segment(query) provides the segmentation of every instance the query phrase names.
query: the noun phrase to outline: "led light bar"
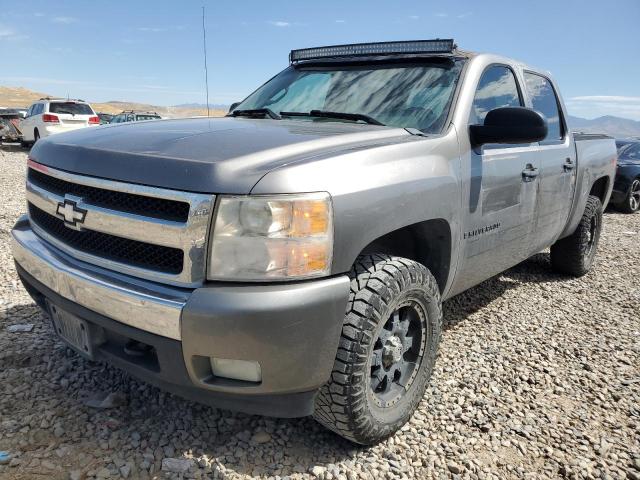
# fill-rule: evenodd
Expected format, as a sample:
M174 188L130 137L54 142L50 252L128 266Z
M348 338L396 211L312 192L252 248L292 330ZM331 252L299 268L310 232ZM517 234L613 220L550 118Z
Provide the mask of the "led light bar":
M370 43L339 45L292 50L289 57L291 63L305 60L336 57L406 54L439 53L452 53L455 47L453 39L436 39L430 40L387 42Z

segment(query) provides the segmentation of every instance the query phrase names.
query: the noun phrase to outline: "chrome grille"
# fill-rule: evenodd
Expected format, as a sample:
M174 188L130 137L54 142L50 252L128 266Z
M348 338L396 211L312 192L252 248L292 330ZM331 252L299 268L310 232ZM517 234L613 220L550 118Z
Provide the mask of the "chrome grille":
M66 245L85 253L96 255L119 262L172 274L179 274L183 268L183 253L180 249L150 244L103 233L87 230L78 231L67 227L64 221L45 212L32 204L29 204L29 214L31 221L48 234Z
M127 274L180 286L198 286L205 278L207 230L214 200L214 195L183 192L106 180L63 172L29 160L27 180L27 196L30 220L34 232L69 255L87 262ZM71 224L65 221L63 207L73 203L75 210L86 212L80 222Z

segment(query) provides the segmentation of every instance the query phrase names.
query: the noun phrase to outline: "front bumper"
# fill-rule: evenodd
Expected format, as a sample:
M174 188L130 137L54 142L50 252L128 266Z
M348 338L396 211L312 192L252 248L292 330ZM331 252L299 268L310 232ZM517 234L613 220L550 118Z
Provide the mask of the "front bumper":
M349 289L349 277L341 276L322 280L281 284L209 284L193 290L167 286L111 272L73 259L38 237L31 229L24 216L12 230L12 247L19 275L24 285L36 302L46 309L45 299L105 331L104 340L96 349L96 356L160 387L191 399L219 407L271 416L294 417L312 414L315 393L329 378L337 350ZM231 380L214 376L210 366L211 357L259 362L263 379L258 383ZM131 339L153 347L143 356L129 354L124 347Z

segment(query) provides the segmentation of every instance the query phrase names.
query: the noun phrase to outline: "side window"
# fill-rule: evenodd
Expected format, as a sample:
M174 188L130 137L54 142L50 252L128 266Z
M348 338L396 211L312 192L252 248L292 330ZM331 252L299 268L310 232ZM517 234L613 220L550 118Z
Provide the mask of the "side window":
M528 72L525 72L525 77L526 87L532 102L533 109L538 111L546 117L548 124L548 132L545 142L562 140L564 136L556 94L549 80L539 75Z
M30 106L27 113L27 117L31 116L33 115L34 107L35 109L35 104Z
M502 107L515 106L522 106L522 102L520 96L516 80L512 71L507 66L491 66L483 74L478 85L474 99L470 120L470 124L483 124L487 113L491 110Z
M44 107L43 109L44 105L41 103L35 105L34 115L38 115L42 113L43 113Z

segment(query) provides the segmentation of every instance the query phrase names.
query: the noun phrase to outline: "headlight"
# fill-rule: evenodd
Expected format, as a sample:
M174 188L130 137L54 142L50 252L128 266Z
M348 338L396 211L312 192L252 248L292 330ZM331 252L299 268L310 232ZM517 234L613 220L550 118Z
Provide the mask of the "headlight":
M241 197L221 196L211 238L211 251L208 273L209 280L244 280L249 281L298 279L323 276L330 274L333 239L333 221L331 199L327 193L268 196L245 196Z

